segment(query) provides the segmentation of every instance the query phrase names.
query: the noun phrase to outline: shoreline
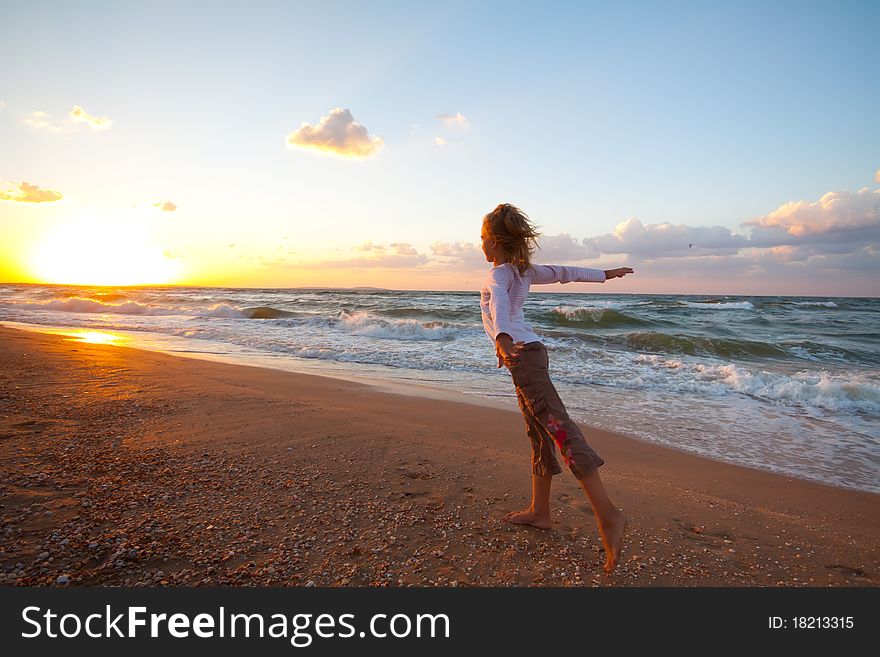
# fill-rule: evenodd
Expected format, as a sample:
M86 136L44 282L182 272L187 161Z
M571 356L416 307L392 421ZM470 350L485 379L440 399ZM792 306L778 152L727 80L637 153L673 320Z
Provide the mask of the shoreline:
M263 356L263 362L256 364L238 363L235 358L225 354L219 355L213 352L191 351L184 352L164 349L151 349L146 347L117 344L115 346L163 354L174 357L228 365L265 369L365 385L378 391L401 395L435 399L480 406L511 410L516 405L493 400L492 398L475 396L436 386L427 385L419 381L405 383L376 377L372 378L367 374L352 373L348 371L315 373L306 369L294 369L274 366ZM101 329L88 329L73 327L62 327L24 324L1 320L0 330L5 328L48 335L57 335L67 338L73 337L72 333L103 333ZM108 332L127 336L129 332L114 329Z
M502 514L528 505L530 478L528 442L518 410L460 400L401 395L353 381L169 354L123 346L83 343L52 334L0 327L2 487L0 572L6 584L49 585L66 576L71 584L188 585L572 585L773 586L878 585L880 496L750 469L584 426L587 437L606 462L601 471L612 498L631 517L619 567L609 578L600 572L604 558L590 509L574 478L567 471L553 480L554 529L548 532L503 523Z
M406 381L389 378L387 372L370 373L369 365L361 364L368 371L358 372L343 368L331 369L336 365L320 361L324 368L309 364L297 366L292 359L279 359L285 366L276 364L276 359L266 355L257 354L248 357L256 362L250 363L241 362L243 356L218 352L164 348L160 341L168 337L161 333L144 333L114 329L107 332L120 336L123 341L111 343L115 346L163 354L170 356L213 363L285 372L296 375L311 376L365 385L379 392L446 401L510 411L519 417L520 411L512 394L506 399L494 396L484 396L457 391L446 386L436 385L417 380ZM787 478L831 487L836 489L880 495L880 493L855 486L843 486L834 482L756 466L749 463L741 463L732 458L729 460L691 450L660 440L653 440L623 431L596 426L577 419L577 423L593 431L604 432L636 442L711 461ZM103 334L105 330L73 327L20 323L2 320L0 328L72 338L77 334ZM128 344L129 340L140 340L140 345Z

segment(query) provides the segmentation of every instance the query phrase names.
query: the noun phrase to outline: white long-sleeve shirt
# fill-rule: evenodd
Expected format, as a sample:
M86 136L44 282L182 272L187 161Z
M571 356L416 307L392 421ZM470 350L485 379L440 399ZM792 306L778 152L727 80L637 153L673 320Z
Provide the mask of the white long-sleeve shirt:
M531 284L540 284L578 282L605 282L606 278L603 270L580 267L552 265L532 265L523 276L516 267L508 262L492 268L481 290L481 311L484 328L494 347L497 336L502 333L510 335L515 342L531 342L541 340L525 322L523 312L523 306Z

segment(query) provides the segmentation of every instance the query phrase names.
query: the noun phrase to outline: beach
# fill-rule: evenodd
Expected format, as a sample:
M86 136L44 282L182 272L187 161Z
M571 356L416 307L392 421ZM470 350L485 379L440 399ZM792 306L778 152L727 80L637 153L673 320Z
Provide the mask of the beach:
M607 464L600 471L613 500L630 518L620 563L610 577L601 572L604 556L592 512L574 477L567 471L553 480L553 529L547 531L505 523L502 515L528 506L530 486L529 444L520 413L468 397L420 395L416 386L405 395L357 382L266 368L205 361L110 344L91 344L53 335L0 327L0 576L4 585L278 586L876 586L880 577L880 499L876 494L831 486L721 462L583 425L585 435Z

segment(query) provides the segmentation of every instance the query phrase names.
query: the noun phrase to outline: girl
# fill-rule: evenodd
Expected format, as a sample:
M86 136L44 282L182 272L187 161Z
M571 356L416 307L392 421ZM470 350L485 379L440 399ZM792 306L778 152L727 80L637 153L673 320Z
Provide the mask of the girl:
M550 495L552 476L562 472L555 455L555 446L559 448L565 463L578 480L593 507L606 556L604 571L609 574L617 564L627 518L610 500L597 470L604 462L586 442L579 428L570 418L548 374L549 361L546 349L538 337L524 321L523 305L531 284L564 283L575 281L602 282L634 272L629 267L603 271L589 268L530 264L539 234L523 212L511 204L501 204L484 217L481 231L482 249L488 261L494 264L481 291L481 309L484 328L495 345L499 368L503 363L510 371L532 446L532 502L529 509L507 514L504 519L516 524L527 524L543 529L551 528Z

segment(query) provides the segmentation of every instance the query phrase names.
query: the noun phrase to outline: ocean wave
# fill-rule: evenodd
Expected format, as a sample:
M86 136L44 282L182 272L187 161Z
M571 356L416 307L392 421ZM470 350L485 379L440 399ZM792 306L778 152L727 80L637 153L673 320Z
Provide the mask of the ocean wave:
M843 347L806 340L798 341L779 341L778 345L787 349L798 358L815 361L835 361L842 364L864 363L869 364L880 364L880 355L876 351L849 349Z
M679 303L691 308L707 310L750 310L754 309L754 305L750 302L746 301L734 302L710 301L699 302L681 301Z
M664 387L686 391L725 393L733 392L743 394L766 402L788 406L819 409L841 413L851 413L855 412L880 415L880 381L865 373L834 374L826 371L812 372L803 371L789 375L764 371L754 371L737 364L711 364L686 361L654 355L641 355L635 358L635 363L664 371L660 381Z
M381 309L374 311L380 315L389 317L412 318L422 318L442 320L473 320L478 317L479 311L474 308L455 309L437 308L400 307L396 308Z
M25 302L6 304L11 307L29 310L46 310L79 313L107 313L133 315L165 315L180 314L178 310L160 306L151 306L132 301L119 304L105 303L94 299L75 297L62 298L43 302Z
M835 301L806 300L797 301L789 299L763 299L758 302L759 308L774 308L784 310L793 307L810 308L808 307L825 308L837 308L841 306Z
M811 301L807 302L792 302L792 304L796 306L836 308L839 307L838 304L832 301Z
M100 313L147 316L167 316L180 315L200 317L233 318L256 318L260 319L290 317L296 316L297 313L269 307L240 308L228 303L218 303L205 308L183 307L172 307L160 305L151 305L130 301L119 304L115 304L89 298L69 297L62 299L54 299L43 302L24 302L1 304L10 307L28 310L43 310L95 314Z
M550 311L547 316L551 322L564 326L581 326L591 328L611 328L619 326L645 325L647 322L622 312L612 307L601 307L589 308L569 306L557 306Z
M274 319L291 317L295 317L299 315L299 313L283 310L268 306L258 306L260 307L244 308L239 311L245 317L257 319Z
M360 336L401 340L447 340L452 339L460 333L460 329L445 322L441 321L420 322L412 319L403 319L391 320L380 317L368 312L360 311L351 312L344 310L338 315L338 320L345 330Z
M656 332L638 332L626 334L620 338L627 348L639 351L661 352L700 356L729 357L784 357L789 355L788 351L770 344L753 341L668 334Z

